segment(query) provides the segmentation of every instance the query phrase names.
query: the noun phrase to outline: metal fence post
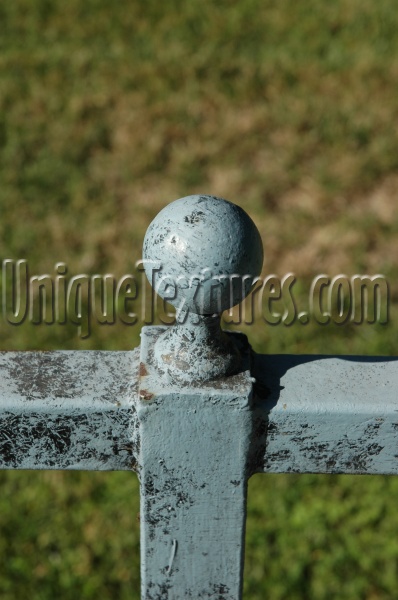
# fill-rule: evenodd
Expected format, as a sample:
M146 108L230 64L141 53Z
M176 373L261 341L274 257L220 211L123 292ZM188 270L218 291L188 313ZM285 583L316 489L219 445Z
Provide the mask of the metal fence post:
M157 292L177 308L177 323L172 327L143 327L141 348L125 352L103 351L0 352L0 469L137 470L141 485L141 567L143 600L181 600L190 599L237 600L241 599L247 480L253 472L304 473L398 474L398 358L314 355L254 355L244 335L220 330L220 313L244 299L262 265L262 241L253 223L243 210L224 200L208 196L190 196L168 205L151 223L144 241L145 269Z
M145 238L143 256L150 281L156 266L155 286L158 293L172 302L177 308L178 321L172 328L146 327L142 331L139 390L137 407L140 435L139 472L141 487L141 511L142 597L147 600L216 598L220 600L241 599L247 480L250 474L249 456L253 431L253 380L250 373L250 348L244 335L221 332L219 313L240 301L249 291L262 266L262 243L255 225L242 209L224 200L207 196L191 196L177 201L166 207L151 224Z

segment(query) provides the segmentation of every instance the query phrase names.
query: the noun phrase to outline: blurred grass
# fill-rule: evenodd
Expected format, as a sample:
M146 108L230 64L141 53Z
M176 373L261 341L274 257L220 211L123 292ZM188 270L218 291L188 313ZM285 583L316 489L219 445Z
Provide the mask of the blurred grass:
M398 146L398 14L393 0L338 0L332 3L255 0L182 3L128 2L111 5L103 1L18 0L0 5L0 257L28 260L31 273L54 273L54 263L65 261L71 274L129 273L140 256L142 239L149 222L163 205L187 194L205 192L226 197L247 209L262 233L266 253L264 273L297 274L297 304L305 308L310 280L318 274L384 273L391 286L390 322L384 326L365 325L267 327L261 320L243 328L259 352L396 354ZM378 600L396 597L398 563L396 502L397 480L382 477L257 476L250 482L245 587L247 599L351 599ZM0 511L0 596L6 600L32 598L139 598L138 487L134 475L119 473L1 473ZM1 322L0 349L127 349L139 344L139 326L94 326L90 339L80 340L73 325L11 325Z

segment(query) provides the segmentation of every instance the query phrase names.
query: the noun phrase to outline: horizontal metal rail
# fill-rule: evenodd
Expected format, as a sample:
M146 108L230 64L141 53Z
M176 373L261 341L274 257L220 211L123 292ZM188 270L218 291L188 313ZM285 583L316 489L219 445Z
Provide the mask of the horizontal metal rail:
M152 282L163 299L172 301L183 318L173 328L145 327L141 334L141 348L128 352L100 351L0 352L0 469L25 469L135 470L139 473L141 500L141 570L143 600L215 598L231 600L241 599L247 482L252 473L307 473L398 474L398 358L346 356L255 355L245 335L220 330L221 311L238 303L249 293L254 278L260 273L263 255L261 237L245 211L224 200L208 196L191 196L172 203L158 215L149 227L144 242L144 257L152 266L166 260L167 275ZM167 292L175 279L184 309ZM224 282L235 282L229 290ZM208 273L216 271L216 280ZM243 280L236 286L236 276Z
M94 470L134 470L136 427L134 398L136 393L139 355L137 351L124 352L90 351L52 351L48 352L0 352L0 469L71 469Z
M258 433L253 443L251 472L284 473L294 472L303 473L398 474L398 358L388 357L293 355L256 355L254 370L256 380L254 412ZM139 355L138 350L123 352L105 351L0 352L0 469L135 470L137 466L139 438L136 405L138 389Z
M363 474L398 474L398 357L334 356L299 355L259 355L256 361L256 375L261 384L257 410L260 420L268 417L266 439L262 460L256 467L256 472L279 473L340 473Z

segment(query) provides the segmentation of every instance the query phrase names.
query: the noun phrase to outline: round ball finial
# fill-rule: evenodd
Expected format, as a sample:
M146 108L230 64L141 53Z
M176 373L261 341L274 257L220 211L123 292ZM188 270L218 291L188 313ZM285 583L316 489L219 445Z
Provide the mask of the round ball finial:
M195 314L206 315L218 314L242 301L250 291L254 278L260 274L263 261L263 249L260 235L254 223L242 208L224 199L207 195L192 195L175 201L165 207L154 219L146 232L143 248L143 256L146 273L150 282L154 281L156 292L177 308L181 306ZM156 265L160 270L155 272Z
M143 249L144 267L148 278L157 293L176 307L177 324L158 336L154 346L154 359L160 373L166 373L169 379L185 383L202 382L235 374L240 370L242 362L241 350L246 343L243 353L247 351L247 341L243 343L239 335L221 331L220 316L223 311L241 302L251 290L254 281L261 271L263 260L263 249L260 235L254 223L243 209L224 199L207 195L194 195L179 199L165 207L150 224L145 236Z

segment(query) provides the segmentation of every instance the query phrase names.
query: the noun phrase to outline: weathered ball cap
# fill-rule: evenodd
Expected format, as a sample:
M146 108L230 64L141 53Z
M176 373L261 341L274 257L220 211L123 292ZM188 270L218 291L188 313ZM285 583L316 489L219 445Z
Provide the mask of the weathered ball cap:
M153 283L158 294L177 307L184 301L187 309L196 314L208 314L219 313L241 302L250 291L255 278L260 274L263 262L263 247L260 235L253 221L242 208L222 198L208 195L191 195L172 202L160 211L150 225L145 236L143 248L144 267L149 281Z

